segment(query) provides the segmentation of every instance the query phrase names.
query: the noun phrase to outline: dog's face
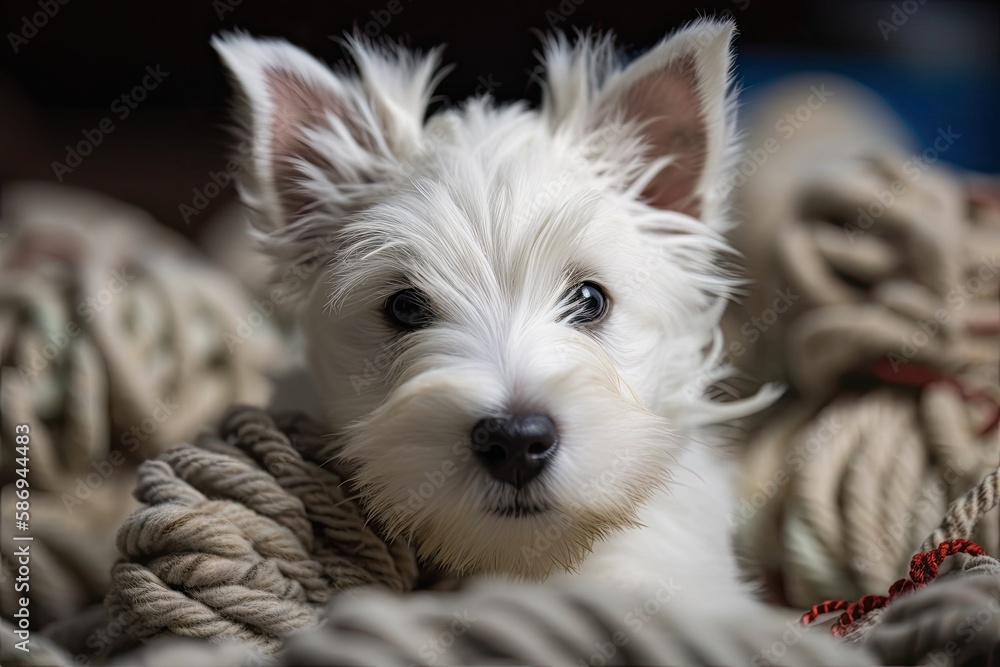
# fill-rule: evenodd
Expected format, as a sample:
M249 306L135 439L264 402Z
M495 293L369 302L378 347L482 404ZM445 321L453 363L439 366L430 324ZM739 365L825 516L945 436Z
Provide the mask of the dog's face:
M700 22L672 36L626 68L619 65L609 40L549 41L546 53L547 82L543 108L497 107L484 98L424 119L437 59L350 42L359 75L336 74L287 43L232 37L215 42L240 87L244 120L253 148L242 189L262 236L284 267L320 259L301 303L311 362L332 427L344 435L344 455L355 461L366 503L389 532L412 538L423 556L456 573L498 572L535 577L578 563L598 538L634 523L638 507L669 478L676 448L701 425L721 419L725 410L703 398L702 388L715 377L717 321L729 281L714 267L724 246L717 235L725 211L718 190L731 125L726 98L731 24Z

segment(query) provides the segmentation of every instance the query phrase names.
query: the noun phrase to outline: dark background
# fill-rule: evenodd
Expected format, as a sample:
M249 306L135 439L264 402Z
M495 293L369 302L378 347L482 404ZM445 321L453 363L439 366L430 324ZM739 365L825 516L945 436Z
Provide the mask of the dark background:
M964 137L949 152L946 160L967 169L1000 172L998 3L932 0L769 3L758 0L644 3L594 0L552 0L505 5L494 2L395 0L396 15L389 11L390 0L259 2L252 0L208 0L161 3L73 0L4 1L0 6L4 38L0 48L0 179L56 179L52 163L66 160L67 146L77 143L109 116L116 128L61 182L94 188L146 208L166 224L194 237L219 206L236 194L226 187L207 209L185 223L178 207L192 200L194 188L205 186L210 172L222 169L231 139L226 131L228 87L208 38L220 31L239 27L257 35L283 36L330 63L342 58L342 48L331 38L355 27L423 48L446 43L445 61L457 64L439 89L445 104L489 88L498 99L537 98L539 89L530 83L539 31L593 27L614 30L625 47L637 51L648 48L673 28L700 15L732 15L739 25L738 71L747 98L771 78L806 69L828 69L851 75L881 92L910 123L920 144L929 145L939 128L951 126ZM123 121L112 112L114 100L142 81L147 65L169 74Z

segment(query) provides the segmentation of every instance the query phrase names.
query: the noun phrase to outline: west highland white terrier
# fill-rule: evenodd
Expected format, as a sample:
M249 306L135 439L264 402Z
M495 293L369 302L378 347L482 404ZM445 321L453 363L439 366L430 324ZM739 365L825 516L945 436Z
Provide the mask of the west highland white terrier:
M727 271L725 182L734 150L734 103L730 88L732 23L700 20L675 33L628 65L607 36L552 37L545 42L543 99L540 108L496 104L487 94L427 117L428 104L440 75L438 51L423 55L350 37L345 40L358 72L332 70L285 41L230 35L212 42L233 75L249 157L240 189L260 235L280 267L292 267L321 251L323 269L302 285L301 306L309 363L330 427L342 436L343 455L356 462L363 502L390 535L408 538L424 560L454 575L495 573L535 579L579 573L649 583L668 580L700 593L742 591L730 546L731 472L712 444L714 426L758 409L773 397L770 392L742 402L713 402L705 390L723 375L719 317L737 282Z

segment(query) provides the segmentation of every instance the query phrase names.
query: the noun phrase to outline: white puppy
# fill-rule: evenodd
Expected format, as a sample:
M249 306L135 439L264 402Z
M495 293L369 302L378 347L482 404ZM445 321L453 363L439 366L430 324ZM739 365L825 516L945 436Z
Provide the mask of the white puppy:
M744 596L728 541L730 488L726 466L708 444L713 426L760 408L771 394L746 402L714 403L704 390L721 376L718 319L736 280L725 271L726 169L733 150L733 106L729 88L731 23L704 20L689 25L626 66L608 37L552 38L546 42L544 99L540 109L496 104L485 95L425 118L438 70L438 57L347 39L358 72L333 71L286 42L231 35L213 42L237 82L242 125L252 148L241 188L259 234L283 268L322 254L324 268L303 284L301 306L311 368L330 426L343 436L344 454L356 463L365 504L388 533L411 540L422 558L453 574L498 573L534 579L579 572L651 583L666 580L698 593Z

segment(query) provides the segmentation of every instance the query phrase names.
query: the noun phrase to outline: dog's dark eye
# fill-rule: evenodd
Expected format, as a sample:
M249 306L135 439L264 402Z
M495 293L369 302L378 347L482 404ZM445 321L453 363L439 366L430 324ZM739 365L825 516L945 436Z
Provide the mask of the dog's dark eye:
M388 298L384 307L385 314L392 323L404 329L413 330L428 326L433 318L428 301L425 295L418 290L410 288L399 291Z
M572 288L566 295L563 301L566 305L564 312L564 317L568 317L568 323L572 325L595 323L604 318L609 310L610 302L604 290L595 283L587 281Z

